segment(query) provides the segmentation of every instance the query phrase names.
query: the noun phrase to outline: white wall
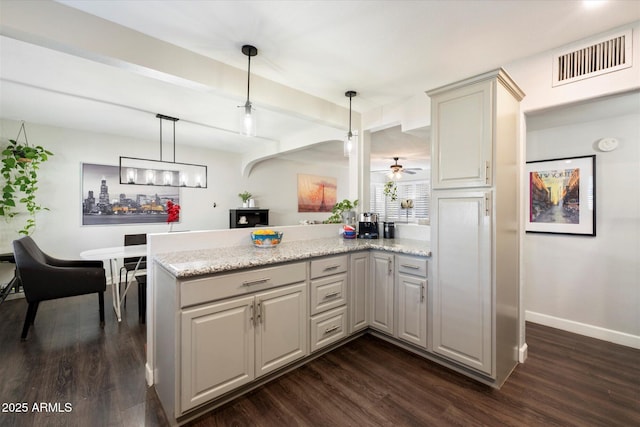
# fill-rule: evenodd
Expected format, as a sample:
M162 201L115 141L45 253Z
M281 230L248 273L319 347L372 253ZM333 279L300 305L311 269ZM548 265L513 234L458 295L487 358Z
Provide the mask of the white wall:
M527 127L535 128L526 132L527 161L596 154L596 223L597 233L595 237L555 235L528 233L524 240L524 303L528 320L640 348L640 189L640 93L636 92L628 95L597 101L571 108L573 123L544 127L544 123L552 123L566 108L527 118ZM611 152L599 152L593 143L604 137L616 137L620 143L619 148ZM635 112L609 117L624 98L628 104L635 105ZM604 118L589 118L586 113L597 110Z
M255 196L259 206L270 209L270 225L297 225L301 220L322 221L327 219L332 213L299 213L297 203L297 174L306 174L337 178L337 201L348 198L349 186L349 168L326 164L312 163L313 159L306 163L275 158L263 161L255 166L245 184L246 189Z
M632 28L632 36L633 56L632 67L590 78L559 86L553 87L552 82L553 73L552 69L553 59L556 50L549 51L508 64L504 65L505 69L519 86L523 89L526 95L521 104L521 111L528 112L616 93L621 93L640 86L640 22L636 22L626 28ZM619 32L620 28L579 41L571 46L594 43L611 34ZM569 46L563 46L562 50Z

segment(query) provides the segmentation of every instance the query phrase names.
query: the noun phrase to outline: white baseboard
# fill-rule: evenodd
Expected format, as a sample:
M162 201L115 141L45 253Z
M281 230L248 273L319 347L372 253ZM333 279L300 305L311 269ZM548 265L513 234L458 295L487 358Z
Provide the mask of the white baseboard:
M587 324L530 311L525 311L525 319L532 322L578 334L587 336L638 349L640 349L640 336L630 334Z
M153 374L151 369L148 363L146 363L145 366L145 376L147 384L150 387L154 384L153 379Z
M528 346L525 342L519 349L518 359L519 363L524 363L526 360L528 356Z

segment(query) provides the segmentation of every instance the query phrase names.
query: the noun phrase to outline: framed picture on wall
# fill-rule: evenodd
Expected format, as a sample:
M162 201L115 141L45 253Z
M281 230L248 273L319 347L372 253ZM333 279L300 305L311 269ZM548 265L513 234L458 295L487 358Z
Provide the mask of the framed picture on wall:
M167 200L179 204L179 189L175 187L130 185L120 183L118 166L85 163L81 165L82 174L81 182L82 188L81 203L82 211L82 225L111 225L167 222Z
M528 182L528 197L526 209L526 232L596 236L596 193L595 170L595 155L578 157L566 158L526 162L526 166Z
M336 202L337 178L319 176L302 174L298 174L298 212L331 212Z

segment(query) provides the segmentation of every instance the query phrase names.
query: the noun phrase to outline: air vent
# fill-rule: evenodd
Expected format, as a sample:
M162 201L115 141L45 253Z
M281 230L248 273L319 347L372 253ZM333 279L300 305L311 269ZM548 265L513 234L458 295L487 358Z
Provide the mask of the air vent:
M580 46L576 49L561 52L554 57L553 74L553 87L573 82L630 67L632 63L632 44L631 29L609 36L594 44Z

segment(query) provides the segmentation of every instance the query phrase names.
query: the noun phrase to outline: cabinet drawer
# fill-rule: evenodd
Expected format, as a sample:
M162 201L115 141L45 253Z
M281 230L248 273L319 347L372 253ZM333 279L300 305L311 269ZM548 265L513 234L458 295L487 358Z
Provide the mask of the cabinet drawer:
M306 281L306 266L304 262L279 266L219 275L183 281L179 282L180 290L180 307L186 307L239 295L247 294L283 285Z
M343 255L337 256L313 260L311 262L311 279L322 277L347 271L348 259L347 255Z
M426 278L427 276L427 260L424 258L399 255L398 254L397 259L398 272Z
M347 280L347 273L342 273L311 281L311 314L314 315L332 308L335 308L346 304Z
M311 345L310 347L312 352L337 341L345 337L347 330L347 320L346 307L342 307L318 315L311 318Z

